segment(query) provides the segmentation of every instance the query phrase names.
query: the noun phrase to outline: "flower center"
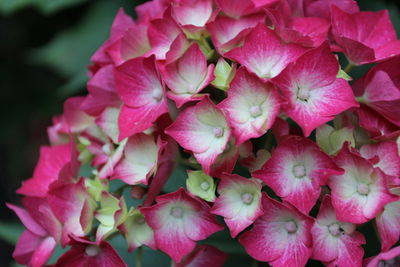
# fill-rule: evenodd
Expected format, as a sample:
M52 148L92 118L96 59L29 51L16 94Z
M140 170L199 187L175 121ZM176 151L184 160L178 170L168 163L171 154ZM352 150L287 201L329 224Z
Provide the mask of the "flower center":
M171 215L176 218L182 218L183 216L183 209L179 207L173 207L170 212Z
M261 115L262 114L262 110L261 110L260 106L256 105L254 107L253 105L250 109L250 113L253 118L255 118Z
M341 232L340 226L336 223L329 225L328 229L331 235L336 236L338 236Z
M293 168L293 175L297 178L302 178L306 176L306 170L304 166L302 165L295 165Z
M158 102L162 100L163 92L160 90L156 89L152 91L152 98L157 101L158 101Z
M100 251L99 247L94 245L90 245L85 248L85 252L88 256L93 257L98 255Z
M298 91L297 92L297 99L299 99L299 100L307 102L310 97L310 93L308 89L301 87L297 86Z
M369 186L367 184L361 183L359 185L358 183L357 190L360 195L368 195L369 191Z
M245 203L246 205L250 205L252 203L253 199L253 195L249 193L245 193L241 195L241 198L244 204Z
M213 133L215 137L222 137L224 134L224 129L221 127L214 127L213 129Z
M200 184L201 189L205 191L206 191L210 188L210 184L208 182L204 181Z
M145 222L145 220L143 216L137 216L139 217L135 218L135 223L141 225L139 224L144 224Z
M291 221L287 222L285 224L285 229L286 229L288 233L293 233L297 231L297 226L295 222Z

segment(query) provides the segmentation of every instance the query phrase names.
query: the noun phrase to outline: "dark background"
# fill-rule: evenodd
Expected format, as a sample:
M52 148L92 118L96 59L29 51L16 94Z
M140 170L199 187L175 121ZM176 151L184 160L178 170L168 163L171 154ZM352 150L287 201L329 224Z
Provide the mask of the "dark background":
M107 37L111 23L119 7L123 6L127 13L134 15L134 6L145 1L113 0L0 0L0 165L0 267L9 266L12 261L11 256L14 242L22 230L14 214L4 206L4 202L19 203L19 198L15 193L22 180L29 178L38 159L39 147L44 144L48 145L46 127L50 125L52 116L61 113L63 102L68 96L85 94L86 70L91 55ZM400 26L399 5L397 1L359 0L362 10L376 10L388 8L397 30Z

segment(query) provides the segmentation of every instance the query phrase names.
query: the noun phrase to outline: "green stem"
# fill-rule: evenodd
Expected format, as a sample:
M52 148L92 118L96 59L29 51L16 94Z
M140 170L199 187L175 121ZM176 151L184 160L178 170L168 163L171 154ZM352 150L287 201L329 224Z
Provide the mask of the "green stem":
M364 97L362 96L358 96L360 97L355 97L357 102L362 103L366 102L365 101Z
M348 63L344 70L346 73L349 73L353 68L354 67L356 66L350 63Z
M185 159L180 157L177 159L177 163L181 165L183 165L187 167L200 170L201 168L202 167L198 164L190 162L188 159Z
M135 267L142 267L142 248L143 248L141 245L140 247L136 249L136 256L135 263Z

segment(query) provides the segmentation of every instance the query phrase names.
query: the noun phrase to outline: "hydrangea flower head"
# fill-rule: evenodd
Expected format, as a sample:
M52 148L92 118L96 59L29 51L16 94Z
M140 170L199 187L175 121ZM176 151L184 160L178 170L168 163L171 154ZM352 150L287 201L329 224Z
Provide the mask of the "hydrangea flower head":
M164 252L163 258L170 257L172 266L221 266L249 257L276 267L299 267L313 265L315 260L331 267L398 265L400 228L400 71L400 45L387 11L361 11L355 0L150 0L136 7L134 20L120 8L111 27L109 37L92 56L88 72L87 95L70 97L65 101L63 113L54 117L48 129L49 145L43 146L32 177L24 182L17 192L22 195L22 207L8 204L26 226L12 254L18 263L36 267L52 264L52 254L60 246L66 250L53 266L125 266L135 255L135 266L154 265L154 253ZM373 242L379 239L381 252Z

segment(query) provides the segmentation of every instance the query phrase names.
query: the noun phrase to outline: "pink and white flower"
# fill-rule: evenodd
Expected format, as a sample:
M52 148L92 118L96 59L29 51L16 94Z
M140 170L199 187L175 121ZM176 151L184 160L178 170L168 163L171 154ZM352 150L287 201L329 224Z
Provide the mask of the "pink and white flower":
M282 42L275 32L266 26L260 23L255 27L252 30L245 39L243 47L236 48L231 50L224 55L226 57L236 61L247 68L251 72L257 75L259 78L267 80L275 77L290 63L296 61L298 57L304 53L305 49L300 46L293 44L282 44Z
M193 152L194 155L197 160L202 166L207 174L209 174L211 166L215 161L218 155L220 155L224 150L231 134L229 126L225 117L221 110L207 97L194 106L186 108L182 113L180 113L175 122L164 131L172 137L184 148Z
M145 245L155 250L156 249L156 245L154 237L154 232L147 223L143 215L140 211L135 209L131 213L125 221L117 228L123 233L128 244L128 252L134 251L138 247Z
M331 52L328 44L325 43L319 47L311 50L303 55L296 61L292 63L277 77L273 81L281 90L288 103L282 106L288 116L298 123L306 137L316 128L333 119L338 114L352 107L358 106L351 89L346 80L336 77L339 69L339 64L336 58Z
M13 210L26 228L26 229L19 238L14 251L13 254L14 259L20 264L35 267L40 267L44 265L51 256L55 248L60 241L62 228L61 224L54 215L45 198L31 197L26 197L22 199L25 209L9 204L7 204L7 207Z
M335 208L336 214L338 220L358 224L366 222L375 217L378 213L386 204L395 200L394 196L389 191L387 185L388 177L379 169L374 168L370 162L354 152L351 152L346 144L335 158L335 163L346 172L341 175L334 175L329 178L328 184L331 189L332 201L333 207Z
M393 141L386 141L381 143L371 144L366 144L360 148L360 153L363 158L368 159L373 163L374 167L380 168L381 171L388 175L396 177L400 177L400 158L397 143Z
M400 246L397 246L388 251L384 252L382 252L376 256L375 257L371 257L364 260L363 266L368 267L382 267L380 266L394 267L398 266L400 263Z
M173 0L172 3L172 15L176 22L185 30L190 32L199 29L203 29L207 22L212 19L213 11L213 0L205 0L201 1L193 0Z
M118 267L127 267L126 263L122 259L114 249L109 243L104 241L98 242L93 242L86 239L72 236L72 238L70 242L71 248L59 258L54 266L58 267L79 266L77 267L86 266L94 266L105 267L109 266Z
M161 115L168 111L165 94L165 88L155 64L155 57L141 58L132 59L115 68L115 77L118 93L124 104L121 109L118 120L119 130L119 141L134 134L142 132L151 126L157 119Z
M214 65L210 64L207 68L207 59L196 43L193 43L180 58L162 68L162 76L168 87L171 91L168 92L168 97L174 100L177 104L178 109L179 108L188 101L199 100L204 96L196 95L214 79Z
M94 213L94 209L96 208L96 204L85 187L84 180L83 178L76 183L66 182L59 180L52 184L48 193L47 198L49 204L55 216L63 224L61 242L63 246L66 246L70 240L70 235L80 236L84 236L91 230Z
M254 14L254 15L237 18L233 18L219 15L211 22L207 24L207 29L209 32L215 47L219 53L223 54L234 48L239 46L243 41L244 39L252 29L254 27L259 23L263 23L265 19L265 14Z
M323 152L315 143L308 139L297 136L289 136L283 139L272 153L272 157L267 161L261 169L251 174L255 177L260 179L274 190L274 192L284 200L291 204L304 214L308 214L315 204L321 193L321 187L327 183L329 176L344 173L334 163L330 157Z
M224 174L221 178L218 188L219 197L216 200L211 210L211 213L222 216L230 231L232 238L234 238L242 231L249 226L259 217L264 213L261 201L261 184L253 179L248 179L235 174Z
M252 257L259 261L265 261L275 267L283 267L290 266L297 267L304 266L312 253L312 239L310 231L313 223L313 219L301 213L289 204L278 202L263 194L262 201L265 213L255 221L253 228L240 236L239 241L245 248L247 253Z
M143 133L139 133L129 138L124 150L124 156L117 165L112 175L112 179L120 179L126 183L132 185L139 184L143 184L147 185L150 177L156 172L159 152L160 148L158 144L154 141L154 137Z
M381 243L382 251L387 251L399 240L400 236L400 198L397 198L397 200L393 202L386 204L384 208L381 212L377 214L376 219L376 223Z
M165 10L162 18L158 18L151 20L148 24L148 35L151 47L151 53L154 54L157 60L165 60L166 55L170 48L172 43L182 32L180 28L174 20L171 15L171 7Z
M281 102L279 94L272 84L263 82L254 75L247 72L245 68L241 67L237 72L232 82L228 91L228 97L218 105L225 113L233 130L233 135L235 136L237 145L242 143L251 138L256 138L266 133L267 130L271 128L279 111Z
M330 266L346 267L347 266L361 266L364 253L363 248L360 246L366 243L364 236L360 233L356 231L356 225L350 223L337 220L334 208L331 203L331 199L329 195L326 195L323 200L321 205L315 222L311 230L314 244L313 251L311 258L321 261Z
M400 56L390 59L373 67L361 78L356 81L353 85L353 89L359 100L398 127L400 126L400 83L398 78L400 74L400 71L398 67L400 64Z
M161 250L169 255L176 262L180 262L184 256L191 252L195 247L196 241L205 239L210 235L218 231L222 230L222 226L217 223L214 216L209 213L209 206L204 202L187 194L182 188L177 191L172 193L161 195L156 198L157 204L150 207L144 207L140 209L145 217L147 222L154 232L157 247Z

